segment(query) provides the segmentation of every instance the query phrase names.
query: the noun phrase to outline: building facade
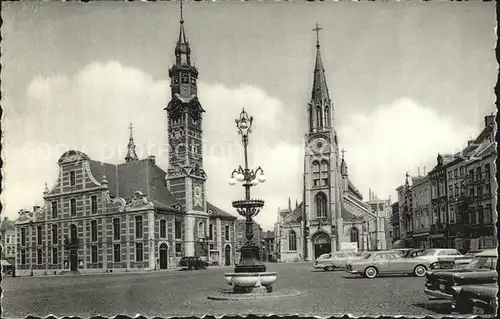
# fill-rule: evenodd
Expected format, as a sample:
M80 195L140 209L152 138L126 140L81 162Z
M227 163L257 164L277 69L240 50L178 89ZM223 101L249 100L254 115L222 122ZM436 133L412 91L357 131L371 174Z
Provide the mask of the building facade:
M4 217L3 220L0 220L0 232L1 252L2 272L5 273L11 270L15 264L16 248L16 233L14 223L14 221L8 219L8 217Z
M235 222L235 253L236 263L240 261L241 256L240 254L240 250L245 244L247 240L246 237L246 219L237 219ZM264 240L262 227L254 219L253 221L252 227L253 235L252 240L254 244L260 248L261 252L261 258L264 246Z
M171 82L171 100L166 108L168 127L169 162L167 172L158 167L153 156L141 160L137 157L131 128L127 154L123 163L117 165L95 161L82 152L71 150L63 154L58 161L59 169L58 181L49 189L46 184L43 207L36 207L32 212L21 211L16 224L17 246L16 267L18 275L56 273L65 271L96 272L167 269L176 267L182 256L198 256L206 258L215 264L234 264L235 245L234 216L223 211L207 201L205 182L207 177L203 169L202 138L202 115L204 111L197 97L197 69L191 65L191 51L185 35L184 21L181 17L179 38L175 48L175 64L169 71Z
M391 204L392 216L391 220L392 232L392 248L400 248L395 245L395 243L400 242L400 237L401 239L400 232L400 225L399 202L394 202L396 203Z
M393 209L393 216L398 209L401 216L399 226L393 218L393 232L396 237L399 230L399 239L394 243L400 243L404 241L406 247L432 248L455 248L463 252L493 248L497 246L497 239L495 231L495 222L497 217L496 206L496 196L497 184L494 176L496 172L494 161L497 155L495 137L496 124L494 115L487 115L484 120L484 128L476 139L468 141L466 147L460 152L453 154L438 154L436 166L424 177L412 178L412 186L408 182L397 188L399 205L397 209ZM413 195L413 209L410 214L413 219L413 229L407 224L409 210L407 196L408 188ZM430 206L429 197L425 195L430 186ZM426 236L428 228L428 240L417 237ZM423 212L429 211L428 218Z
M263 236L265 244L264 253L265 258L263 259L266 261L273 261L277 260L277 258L275 248L275 232L273 231L266 231Z
M412 185L411 189L413 200L412 199L413 207L413 242L411 247L425 249L429 247L428 239L429 233L431 213L432 212L431 197L431 182L428 176L419 177L412 177Z

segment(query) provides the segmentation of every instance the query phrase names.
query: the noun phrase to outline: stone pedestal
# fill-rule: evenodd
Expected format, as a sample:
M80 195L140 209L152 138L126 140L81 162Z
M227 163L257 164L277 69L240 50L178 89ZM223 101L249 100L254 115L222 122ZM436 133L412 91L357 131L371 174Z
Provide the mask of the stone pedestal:
M266 272L266 268L264 264L260 259L260 251L258 246L245 246L240 249L241 256L240 261L235 267L235 273L262 273Z

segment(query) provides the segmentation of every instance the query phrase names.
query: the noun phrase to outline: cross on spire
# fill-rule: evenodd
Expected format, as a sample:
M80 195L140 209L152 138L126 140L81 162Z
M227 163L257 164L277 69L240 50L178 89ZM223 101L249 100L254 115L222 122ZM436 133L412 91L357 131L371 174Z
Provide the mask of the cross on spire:
M317 46L318 49L320 45L319 42L319 31L320 31L323 29L319 27L318 23L316 23L316 27L312 30L316 32L317 42L316 46Z
M184 23L183 16L183 2L184 1L180 0L180 22L181 24Z
M133 126L131 122L129 127L130 133L130 138L132 138L133 134L132 135L133 131Z
M344 153L346 152L345 149L342 148L341 152L342 154L342 160L344 160Z

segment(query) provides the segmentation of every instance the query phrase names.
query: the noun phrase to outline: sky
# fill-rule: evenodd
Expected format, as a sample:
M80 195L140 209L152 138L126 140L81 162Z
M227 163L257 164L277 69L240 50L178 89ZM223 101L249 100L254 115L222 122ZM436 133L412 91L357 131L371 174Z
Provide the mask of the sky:
M228 185L229 174L243 161L242 146L233 121L244 107L255 119L249 147L251 167L263 166L267 181L252 188L252 196L264 199L266 204L256 219L264 229L272 229L279 207L286 207L290 196L293 204L302 200L304 135L307 127L307 104L311 93L316 37L312 29L319 23L322 56L341 148L345 149L350 178L367 200L369 188L380 198L396 197L395 189L404 182L406 172L415 175L429 171L435 164L438 153L458 152L484 128L484 116L494 112L494 88L498 66L494 54L496 39L494 2L416 2L281 2L248 3L232 2L184 3L184 18L193 61L199 71L199 98L204 108L204 168L207 173L207 195L210 202L235 215L231 202L244 196L244 188ZM165 107L170 98L168 70L174 61L174 49L179 30L179 4L167 2L105 2L83 3L53 2L45 3L7 2L2 5L2 86L3 170L2 215L15 219L19 210L43 203L42 193L46 181L51 188L58 173L57 159L68 149L79 149L96 160L117 164L124 161L128 139L128 126L132 121L139 158L155 155L158 166L167 169Z

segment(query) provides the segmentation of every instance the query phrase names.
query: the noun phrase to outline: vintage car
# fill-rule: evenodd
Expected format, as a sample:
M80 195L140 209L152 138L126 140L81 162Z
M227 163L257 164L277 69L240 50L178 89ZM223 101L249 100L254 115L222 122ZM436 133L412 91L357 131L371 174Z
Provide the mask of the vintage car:
M496 267L498 256L497 250L493 249L479 253L471 260L467 266L459 269L433 270L427 272L424 292L431 298L434 299L453 300L456 292L456 286L489 284L497 282L498 274L496 271Z
M430 265L429 261L425 259L413 258L403 258L400 253L393 251L382 251L380 252L374 252L366 256L362 259L348 263L346 269L347 273L360 275L371 279L375 278L378 274L412 274L419 277L423 277Z
M407 253L403 256L406 258L413 258L421 256L425 250L426 249L412 249L412 250L405 252Z
M456 286L452 288L454 291L454 298L452 304L452 313L456 312L460 314L495 314L497 307L497 297L498 287L497 283L488 283L490 284Z
M333 253L323 254L316 259L314 263L314 269L322 269L326 271L332 271L335 269L342 269L346 267L347 262L361 258L354 252L335 252Z
M467 256L463 255L465 256L448 256L440 258L437 259L439 260L430 264L430 268L431 270L442 269L453 269L462 268L468 265L469 263L473 258L473 256Z
M182 257L179 263L179 267L186 269L192 270L193 269L203 269L208 268L209 264L206 260L202 260L200 257L196 257L193 256L189 257Z
M441 258L449 257L454 258L456 258L460 256L463 256L458 250L454 249L440 249L434 248L432 249L428 249L421 253L421 255L417 257L427 259L431 264L438 261Z

